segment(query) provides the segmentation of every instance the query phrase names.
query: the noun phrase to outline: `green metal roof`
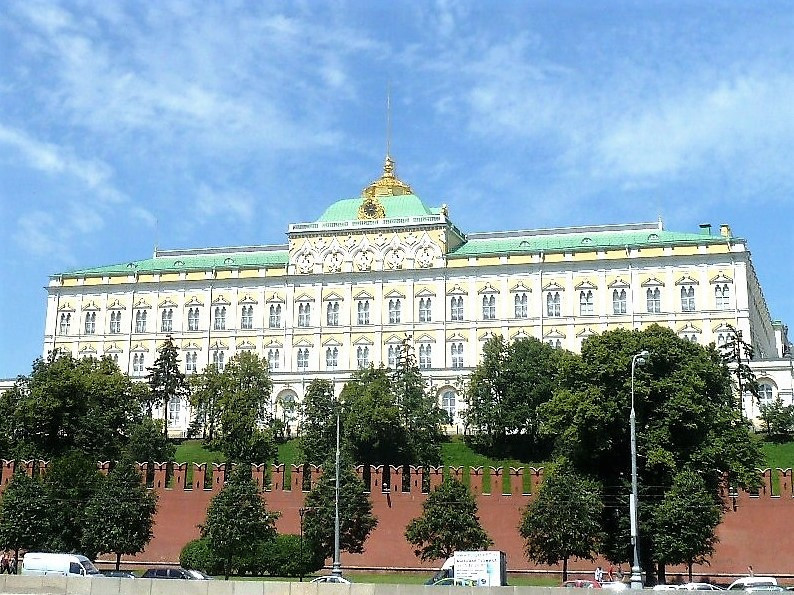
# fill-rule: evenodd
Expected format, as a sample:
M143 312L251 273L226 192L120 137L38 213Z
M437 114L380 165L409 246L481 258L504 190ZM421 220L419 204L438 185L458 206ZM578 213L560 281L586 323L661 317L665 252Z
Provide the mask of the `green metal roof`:
M411 194L393 196L381 196L377 197L385 209L387 218L418 216L438 214L439 209L429 209L418 196ZM358 219L358 210L362 202L363 198L352 198L337 201L329 206L317 222L350 221Z
M194 270L233 269L268 268L287 266L288 252L284 250L267 251L244 253L224 253L185 255L179 254L175 255L167 254L148 259L91 268L75 269L64 272L63 276L110 276L123 274L127 275L136 273L158 273L188 271Z
M532 234L490 238L471 238L447 255L452 258L492 254L551 252L566 251L570 252L631 247L647 247L689 244L702 244L725 243L727 239L721 236L707 235L699 233L684 233L655 229L651 230L582 233ZM731 241L742 241L738 238L731 238Z

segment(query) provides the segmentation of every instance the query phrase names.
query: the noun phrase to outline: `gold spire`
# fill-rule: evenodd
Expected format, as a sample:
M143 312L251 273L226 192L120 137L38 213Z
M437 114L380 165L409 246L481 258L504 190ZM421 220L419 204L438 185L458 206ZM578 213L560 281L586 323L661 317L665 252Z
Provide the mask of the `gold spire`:
M409 185L401 181L394 173L395 163L391 156L387 154L384 164L383 173L380 178L372 182L362 190L362 197L395 196L414 194Z

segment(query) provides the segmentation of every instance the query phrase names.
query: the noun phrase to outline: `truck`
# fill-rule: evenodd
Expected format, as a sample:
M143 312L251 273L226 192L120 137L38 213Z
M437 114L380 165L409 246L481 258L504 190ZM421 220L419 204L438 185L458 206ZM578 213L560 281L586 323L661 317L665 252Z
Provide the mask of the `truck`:
M82 576L92 577L101 576L99 572L88 558L79 554L55 553L27 552L23 558L21 575L49 575Z
M473 580L477 586L507 586L507 577L506 554L501 551L455 551L452 557L448 558L439 570L428 583L432 584L444 578L465 579Z

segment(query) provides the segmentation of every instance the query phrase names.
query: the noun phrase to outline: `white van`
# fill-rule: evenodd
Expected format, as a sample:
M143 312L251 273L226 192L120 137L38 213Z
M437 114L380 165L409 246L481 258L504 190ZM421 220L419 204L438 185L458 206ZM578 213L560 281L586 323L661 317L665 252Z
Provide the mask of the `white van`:
M53 575L76 576L100 576L99 572L87 557L77 554L51 553L42 553L33 552L25 554L23 558L21 574L34 575Z
M777 586L777 582L775 577L761 576L746 576L748 577L743 577L736 580L728 587L728 590L739 591L739 590L743 591L749 588L758 587L770 587Z

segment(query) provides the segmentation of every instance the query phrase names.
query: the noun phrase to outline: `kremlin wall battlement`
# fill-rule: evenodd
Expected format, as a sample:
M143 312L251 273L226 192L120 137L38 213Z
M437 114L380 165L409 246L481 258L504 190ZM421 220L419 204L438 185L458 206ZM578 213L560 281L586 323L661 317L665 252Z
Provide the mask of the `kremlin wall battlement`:
M723 577L744 574L748 565L752 565L756 573L794 577L794 532L789 528L794 514L793 469L759 470L762 485L756 493L726 489L723 493L727 511L717 532L719 540L709 565L695 565L694 576ZM421 513L427 494L422 485L433 488L443 482L444 468L358 466L355 471L368 487L378 525L366 542L363 554L342 554L343 568L410 569L431 569L441 563L420 562L403 536L406 525ZM225 464L156 463L150 470L146 463L139 465L142 475L150 479L149 487L159 495L153 539L142 553L133 558L123 558L128 563L177 563L183 544L198 537L210 500L223 486L227 470ZM518 530L522 512L542 483L544 469L529 467L468 467L451 467L448 471L452 477L467 481L477 502L481 523L494 542L494 548L506 551L510 571L558 572L560 568L534 565L526 560ZM279 532L298 534L300 530L300 512L306 493L322 474L321 467L291 465L289 475L284 465L251 465L252 477L262 489L268 508L282 513L276 524ZM15 469L14 461L3 460L0 469L0 490L5 489ZM590 574L598 561L572 560L569 565L570 571ZM46 473L48 462L22 461L26 474ZM109 471L111 463L103 462L97 466L104 474ZM685 569L668 569L668 580Z

